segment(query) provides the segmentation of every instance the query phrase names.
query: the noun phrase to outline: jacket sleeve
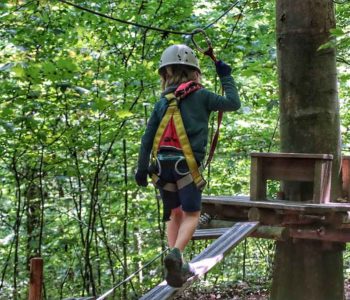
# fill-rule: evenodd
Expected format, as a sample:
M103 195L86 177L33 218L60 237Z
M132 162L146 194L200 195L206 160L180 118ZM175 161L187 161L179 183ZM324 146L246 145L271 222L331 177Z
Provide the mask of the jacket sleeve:
M221 96L211 92L209 92L208 105L208 109L211 111L232 111L240 109L241 104L237 89L233 79L231 75L227 76L219 77L224 90L225 96Z
M157 103L151 115L146 128L144 135L142 136L138 159L138 170L142 171L146 171L148 168L150 160L150 156L152 149L154 137L158 128L160 122L159 118L157 114Z

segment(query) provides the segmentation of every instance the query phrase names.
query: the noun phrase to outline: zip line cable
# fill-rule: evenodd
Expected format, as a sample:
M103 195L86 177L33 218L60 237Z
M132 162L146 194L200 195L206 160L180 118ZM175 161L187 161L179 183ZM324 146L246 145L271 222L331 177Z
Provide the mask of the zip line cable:
M226 42L224 46L221 50L226 49L230 42L232 38L234 32L235 32L240 21L243 17L243 14L246 7L249 1L250 0L246 0L246 1L241 9L241 12L238 16L238 18L232 29L229 37Z
M150 265L166 252L170 249L167 246L167 248L147 262L137 270L135 271L122 281L99 297L95 300L103 300L123 284L128 282L139 273ZM66 212L60 210L55 208L52 209L67 216L71 218L80 224L86 227L88 227L88 225L84 222ZM100 235L96 233L97 237L102 240L104 239L100 237ZM123 265L121 260L118 257L118 261ZM136 294L134 287L133 289Z
M95 15L127 25L131 25L136 27L143 28L159 32L161 32L164 34L189 35L192 36L198 33L199 32L192 32L180 31L168 29L164 29L152 26L150 26L117 18L104 14L83 6L64 0L57 0L60 2L67 5L74 7L78 9ZM212 26L216 23L231 11L239 2L239 0L235 2L225 11L225 12L212 22L204 27L203 28L203 29L207 29Z
M151 264L155 261L166 252L170 249L168 248L166 248L166 249L149 261L140 268L126 278L115 286L106 292L102 295L97 298L96 300L102 300L104 299L112 293L119 287L123 284L129 281L140 272Z
M240 1L237 1L235 2L220 16L212 22L209 24L203 27L204 31L205 30L211 27L212 26L225 16L235 7L236 7L239 2Z

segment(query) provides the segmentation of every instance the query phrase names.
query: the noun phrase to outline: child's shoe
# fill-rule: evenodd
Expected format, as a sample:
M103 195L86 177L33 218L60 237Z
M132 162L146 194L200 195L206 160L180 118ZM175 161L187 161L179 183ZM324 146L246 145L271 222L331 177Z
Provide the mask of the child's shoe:
M165 271L166 271L165 278L165 279L170 286L177 288L182 286L184 281L183 282L182 273L182 256L180 250L177 248L173 248L164 259Z

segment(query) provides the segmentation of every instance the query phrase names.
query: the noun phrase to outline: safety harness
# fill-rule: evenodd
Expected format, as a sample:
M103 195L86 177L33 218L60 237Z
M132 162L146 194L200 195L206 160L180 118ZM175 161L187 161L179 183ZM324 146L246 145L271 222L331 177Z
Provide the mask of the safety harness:
M203 87L196 82L190 81L180 85L175 92L165 95L168 102L168 107L161 121L154 138L153 144L152 155L154 160L158 161L157 157L159 149L171 149L182 150L186 162L190 172L177 181L176 184L165 182L159 177L160 173L153 172L152 176L152 180L155 185L169 191L176 191L194 182L198 189L202 190L205 187L206 183L201 174L190 144L183 122L179 106L181 101L191 93ZM175 165L175 170L178 163L179 161ZM159 161L158 166L160 170L160 167Z
M196 184L197 188L201 190L205 187L206 183L200 172L199 167L196 161L185 129L183 123L179 107L180 101L186 97L189 94L202 87L200 84L191 81L183 84L178 87L176 91L165 96L167 98L169 105L167 110L159 126L154 139L152 152L154 160L158 162L158 166L159 172L152 172L152 180L155 186L161 187L165 190L174 192L193 182ZM161 169L161 166L157 158L157 154L161 146L162 149L170 148L168 149L182 150L190 172L177 181L176 184L165 182L159 177ZM203 29L195 29L191 34L192 41L197 49L205 55L209 56L215 64L217 62L210 39ZM212 140L207 160L203 167L206 168L210 163L213 157L218 140L220 127L223 116L223 112L219 110L217 128ZM195 41L194 36L197 32L203 34L208 47L207 49L202 49ZM177 165L180 161L175 164L175 170L177 170ZM222 88L222 93L224 92Z

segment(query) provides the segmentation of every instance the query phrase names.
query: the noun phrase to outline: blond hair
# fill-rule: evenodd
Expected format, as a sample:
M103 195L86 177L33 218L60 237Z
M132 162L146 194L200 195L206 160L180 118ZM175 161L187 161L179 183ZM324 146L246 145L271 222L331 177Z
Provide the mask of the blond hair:
M169 65L164 67L160 69L159 73L161 78L162 84L162 90L164 91L168 86L177 85L178 85L185 82L191 81L200 82L200 72L195 68L185 65L176 64L172 65Z

